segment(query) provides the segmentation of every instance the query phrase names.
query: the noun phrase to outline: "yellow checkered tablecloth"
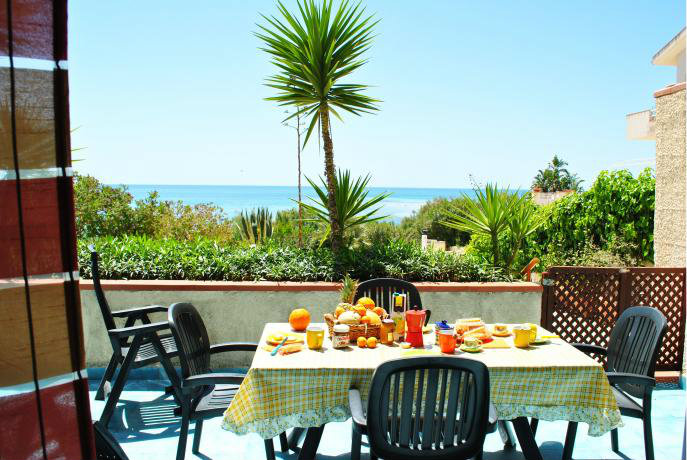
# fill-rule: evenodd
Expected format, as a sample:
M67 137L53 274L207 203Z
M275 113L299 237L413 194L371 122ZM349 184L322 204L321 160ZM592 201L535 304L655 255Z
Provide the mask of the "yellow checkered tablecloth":
M349 418L348 389L353 386L359 388L365 401L374 369L384 361L401 357L408 353L400 348L381 345L374 349L359 349L353 346L344 351L333 349L327 337L322 351L307 350L284 356L272 356L261 348L257 351L248 374L224 416L223 428L238 434L255 432L267 440L292 427L312 427ZM490 399L500 419L511 419L522 416L533 417L543 420L567 420L588 423L590 436L599 436L622 424L618 408L602 366L560 339L553 339L550 344L528 349L486 349L477 354L460 353L461 357L480 360L489 367L491 388ZM289 330L288 324L271 323L266 325L260 344L264 344L267 334ZM435 346L419 353L426 354L440 354ZM429 334L424 342L433 344L434 340Z

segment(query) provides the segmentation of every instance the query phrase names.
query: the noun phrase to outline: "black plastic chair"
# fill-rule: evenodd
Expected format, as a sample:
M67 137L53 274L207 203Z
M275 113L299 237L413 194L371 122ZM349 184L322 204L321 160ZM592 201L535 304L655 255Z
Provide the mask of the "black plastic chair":
M606 374L611 385L621 414L627 416L642 419L644 426L645 459L654 460L654 454L651 421L651 402L652 392L655 385L654 373L657 358L667 326L666 318L658 309L644 306L627 308L619 317L612 330L608 348L590 344L572 344L578 349L586 353L607 356ZM569 422L563 456L564 460L571 459L578 422ZM618 453L618 432L615 428L611 433L612 450ZM641 399L640 405L634 398Z
M210 356L215 353L235 351L257 351L258 343L242 343L236 342L210 345L206 329L201 317L193 305L186 303L176 303L171 306L168 313L169 325L178 344L182 373L180 405L176 412L182 419L176 460L184 460L190 420L196 421L192 449L192 453L198 453L202 434L203 420L221 416L230 404L246 374L242 373L213 373L210 367ZM274 460L275 456L272 438L264 441L267 460ZM288 452L286 436L284 432L280 436L282 451Z
M418 357L387 361L378 367L373 376L368 398L367 412L364 414L359 390L353 387L349 392L349 403L353 421L353 429L351 459L356 460L360 458L361 435L368 435L372 459L379 457L389 460L408 460L417 459L448 460L467 459L481 454L489 423L489 375L487 367L479 361L452 357Z
M100 420L104 426L107 426L112 415L130 369L143 367L160 362L172 384L168 391L178 395L179 381L171 359L177 355L176 345L166 322L152 324L148 314L167 311L167 307L156 305L147 306L116 311L111 311L100 282L98 254L91 246L91 267L93 284L95 293L113 350L112 356L100 382L95 396L95 400L105 400L105 386L113 377L118 367L120 367L119 373L110 393L108 400ZM124 327L116 327L115 318L125 319Z
M411 283L403 280L391 278L377 278L361 282L359 285L354 298L354 303L362 297L370 297L375 301L375 305L382 307L390 313L393 308L393 293L407 293L409 309L422 309L422 303L420 295L416 287ZM427 310L425 324L428 324L431 314L431 310Z

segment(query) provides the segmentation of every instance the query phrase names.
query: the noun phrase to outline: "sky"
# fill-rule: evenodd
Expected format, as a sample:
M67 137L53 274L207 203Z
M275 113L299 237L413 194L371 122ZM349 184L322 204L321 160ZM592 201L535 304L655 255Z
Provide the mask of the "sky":
M653 91L675 82L675 67L653 67L650 58L686 24L684 0L477 1L449 0L364 0L367 10L380 19L367 64L346 81L371 85L368 94L383 101L377 115L344 115L344 122L333 121L334 163L359 175L371 173L373 186L464 188L474 183L494 182L513 188L529 188L534 175L558 153L589 187L601 170L627 168L635 173L655 157L654 142L625 139L625 114L654 108ZM170 0L122 1L70 0L69 5L69 55L72 146L84 148L74 153L76 170L111 184L296 185L297 178L295 130L283 126L284 108L263 99L275 93L262 84L275 70L254 34L261 14L276 14L275 1L207 0L200 2ZM303 172L312 178L323 173L323 155L314 137L302 153Z

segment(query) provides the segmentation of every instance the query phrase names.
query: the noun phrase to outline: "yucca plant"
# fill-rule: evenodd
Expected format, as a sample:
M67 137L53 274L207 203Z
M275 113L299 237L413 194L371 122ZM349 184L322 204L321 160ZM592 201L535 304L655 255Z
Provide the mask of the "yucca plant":
M507 190L499 190L497 184L487 184L484 189L476 189L474 199L465 200L464 207L446 212L446 220L440 222L444 225L473 234L490 236L494 267L500 266L500 254L498 242L502 232L508 228L511 213L518 199L517 194L511 194Z
M336 209L339 216L342 231L345 232L353 227L367 223L381 220L390 216L386 215L377 215L381 208L378 204L391 195L390 193L382 193L368 199L369 192L367 186L370 180L369 175L352 179L349 170L339 170L334 192L335 196ZM325 237L334 233L330 226L331 220L328 206L329 200L329 191L324 179L320 177L321 185L316 183L306 176L306 179L316 193L316 198L308 197L311 203L302 202L302 207L314 217L306 221L319 222L327 228Z
M530 194L523 194L513 202L508 223L508 227L510 231L511 245L511 253L505 263L505 268L507 272L510 270L515 260L525 238L538 229L545 221L548 215L544 209L537 208L530 200Z
M284 121L300 116L306 118L307 131L303 143L305 147L317 125L322 138L324 149L326 187L328 191L326 205L331 233L332 248L336 253L342 247L344 230L343 217L338 212L335 189L336 179L330 113L340 119L339 109L358 115L378 110L376 105L379 101L362 93L369 87L361 84L343 83L342 79L361 67L367 61L361 57L368 51L373 37L372 32L378 21L374 21L372 16L367 16L360 3L353 5L344 0L335 12L331 0L317 3L313 0L298 0L298 14L291 14L281 2L277 4L281 18L262 16L267 24L258 26L261 31L254 33L266 45L261 49L271 55L273 64L279 69L278 73L268 78L266 85L277 90L277 95L266 99L277 102L281 106L295 106L295 112L289 115Z
M272 216L267 208L259 208L250 212L242 211L236 224L235 224L239 231L241 238L253 244L260 244L272 236Z

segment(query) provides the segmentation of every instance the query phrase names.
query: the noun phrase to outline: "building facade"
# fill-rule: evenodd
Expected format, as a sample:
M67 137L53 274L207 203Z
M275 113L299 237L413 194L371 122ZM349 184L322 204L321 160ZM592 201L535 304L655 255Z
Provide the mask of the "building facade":
M659 267L684 267L687 255L687 160L685 140L686 131L685 118L685 41L686 34L684 28L652 58L653 65L672 66L676 67L676 82L654 93L656 108L627 115L627 135L630 140L654 140L656 144L656 196L654 234L655 265Z

